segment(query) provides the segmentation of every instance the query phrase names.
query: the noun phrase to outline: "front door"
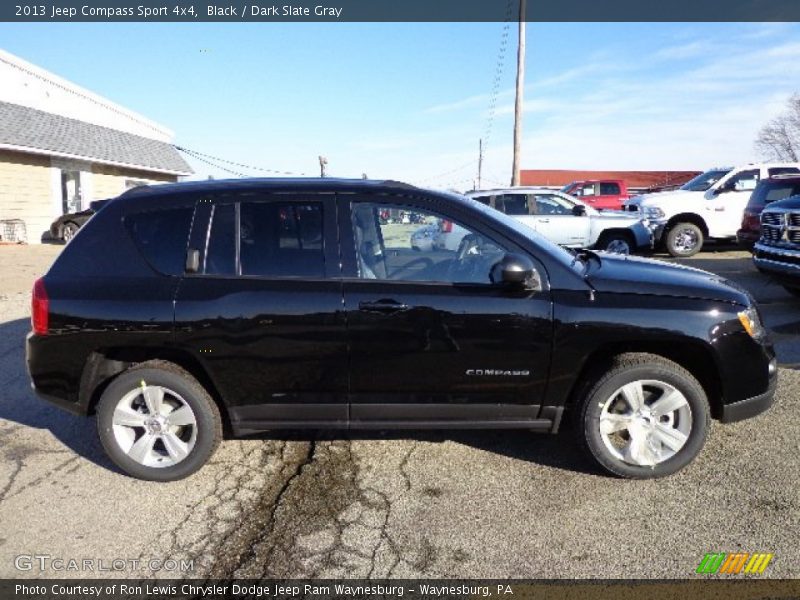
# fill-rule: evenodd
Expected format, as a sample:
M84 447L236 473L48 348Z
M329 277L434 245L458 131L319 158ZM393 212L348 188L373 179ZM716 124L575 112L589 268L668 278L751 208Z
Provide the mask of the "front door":
M706 211L713 214L708 215L706 220L709 226L709 236L715 238L723 238L734 237L741 226L744 211L751 195L759 180L760 169L750 169L738 173L729 179L713 194L707 194L706 203Z
M239 432L276 427L309 426L319 424L347 426L347 349L338 253L335 208L332 195L262 195L251 193L236 193L200 201L189 245L189 262L196 251L196 273L186 275L181 282L176 304L176 344L205 365L221 395L226 399L233 425Z
M590 224L589 217L585 213L579 214L574 213L575 203L555 194L545 194L537 193L534 197L534 213L533 220L536 231L556 244L572 247L583 247L589 244Z
M350 352L350 420L354 427L407 422L417 426L471 422L518 424L537 417L548 375L552 339L551 302L549 292L513 291L490 282L490 269L509 250L520 251L477 225L415 203L413 199L388 199L384 197L340 200L340 222L344 264L344 294ZM452 223L465 233L454 251L436 245L425 251L412 247L411 238L417 228L444 221ZM396 209L417 215L417 223L388 222L380 216Z

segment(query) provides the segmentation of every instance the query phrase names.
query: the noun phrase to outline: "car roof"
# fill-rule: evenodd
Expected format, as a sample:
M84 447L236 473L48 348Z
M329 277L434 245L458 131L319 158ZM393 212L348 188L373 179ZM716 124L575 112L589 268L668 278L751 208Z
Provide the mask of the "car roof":
M406 183L392 180L377 180L330 178L243 178L241 179L203 180L139 186L126 191L119 197L141 197L149 195L155 195L190 192L213 192L238 191L256 188L278 191L353 191L402 190L416 190L421 189Z
M500 188L473 191L465 193L466 196L471 197L489 194L524 192L542 192L559 194L563 194L560 189L540 186L516 186L518 187Z

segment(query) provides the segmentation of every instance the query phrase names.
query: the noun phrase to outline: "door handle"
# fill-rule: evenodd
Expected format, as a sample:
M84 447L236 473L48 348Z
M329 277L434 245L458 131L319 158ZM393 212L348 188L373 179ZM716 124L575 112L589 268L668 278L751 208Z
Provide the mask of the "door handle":
M550 219L549 218L546 218L542 219L538 219L538 222L543 223L549 223L550 221Z
M361 301L359 304L359 310L370 312L384 313L389 314L408 310L410 307L407 305L391 299L381 299L376 301Z

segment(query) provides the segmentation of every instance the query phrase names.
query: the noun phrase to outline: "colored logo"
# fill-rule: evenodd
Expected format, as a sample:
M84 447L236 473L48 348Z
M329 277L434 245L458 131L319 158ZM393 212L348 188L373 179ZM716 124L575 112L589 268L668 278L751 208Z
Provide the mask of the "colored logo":
M760 574L764 572L774 555L771 553L706 553L696 570L697 574Z

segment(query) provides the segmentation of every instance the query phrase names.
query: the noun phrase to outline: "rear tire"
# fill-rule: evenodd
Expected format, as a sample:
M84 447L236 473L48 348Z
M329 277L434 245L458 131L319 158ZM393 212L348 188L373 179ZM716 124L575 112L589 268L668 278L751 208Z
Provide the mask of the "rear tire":
M614 359L610 368L589 383L588 392L578 403L576 432L579 444L602 469L609 473L623 478L644 479L663 477L681 470L696 457L704 445L710 425L709 405L703 388L691 374L679 365L660 356L641 353L619 355Z
M97 409L97 423L100 440L109 457L122 470L135 478L153 481L173 481L185 478L198 470L208 461L222 439L222 424L218 407L208 393L192 375L176 365L165 361L156 360L142 363L127 370L113 380L102 394Z
M62 228L61 237L65 244L69 242L76 234L79 228L77 224L73 222L66 222Z
M696 254L702 249L704 241L704 235L701 229L693 223L687 222L681 222L673 225L668 232L665 241L665 245L668 252L671 256L681 258L690 257Z

